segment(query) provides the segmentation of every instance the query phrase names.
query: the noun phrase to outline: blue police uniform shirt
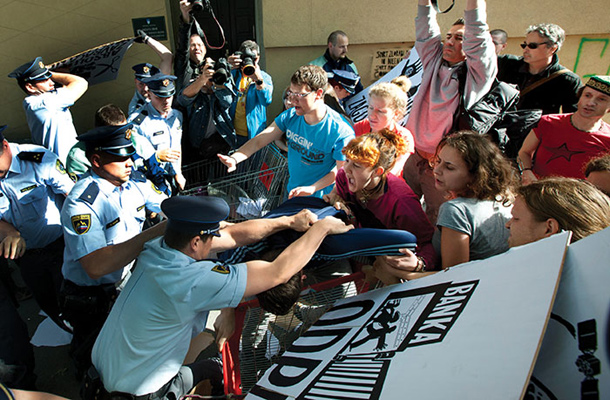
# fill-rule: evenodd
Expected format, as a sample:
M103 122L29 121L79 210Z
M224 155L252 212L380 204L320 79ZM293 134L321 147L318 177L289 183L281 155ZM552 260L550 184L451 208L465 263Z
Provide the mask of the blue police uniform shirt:
M137 111L143 106L150 101L149 100L143 96L136 90L128 106L128 115L130 115Z
M288 161L289 179L287 188L288 192L296 187L312 185L331 171L335 166L337 161L344 161L345 157L341 152L344 146L355 137L353 128L344 120L342 116L325 105L327 111L322 121L314 125L309 125L303 116L298 116L293 108L287 110L278 116L275 121L279 129L286 133L288 148ZM332 190L333 184L313 194L316 197L321 197Z
M79 259L105 246L121 243L132 238L140 233L146 216L145 209L155 212L160 212L160 203L167 197L157 190L151 182L145 179L141 173L133 172L130 180L118 187L94 173L91 170L82 176L68 196L61 211L61 220L65 239L64 262L62 268L63 277L80 286L93 286L117 282L122 278L124 268L95 280L90 278L80 264Z
M32 145L20 145L9 143L12 156L11 164L5 178L0 180L0 218L9 223L18 230L26 242L26 248L31 249L42 248L56 240L62 235L62 228L60 218L60 213L65 197L72 189L74 183L65 170L64 166L55 154L40 146Z
M56 90L38 95L32 95L25 98L23 104L26 113L26 117L31 134L33 143L43 146L56 154L63 163L65 163L68 153L72 147L77 141L77 133L73 123L72 116L68 108L74 104L71 94L64 88L60 88Z
M205 323L208 311L237 306L245 293L248 270L244 264L226 265L207 260L197 261L181 252L166 245L161 237L147 242L138 259L138 266L122 291L97 339L92 352L92 360L101 377L107 391L118 391L139 395L155 392L176 375L181 367L189 347L193 325L203 318Z
M145 111L147 114L138 125L139 134L147 138L156 150L168 148L180 149L181 145L183 116L180 111L173 109L169 112L168 118L163 118L150 102L142 107L138 112L130 115L129 122L131 122L139 115Z

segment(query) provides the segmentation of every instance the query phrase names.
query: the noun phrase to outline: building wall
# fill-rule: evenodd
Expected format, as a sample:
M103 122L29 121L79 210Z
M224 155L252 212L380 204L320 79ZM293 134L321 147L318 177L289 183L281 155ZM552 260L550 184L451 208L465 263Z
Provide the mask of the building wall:
M268 111L271 119L281 110L281 93L295 70L322 54L326 47L326 39L331 30L342 29L348 33L350 41L349 57L355 61L365 86L374 82L371 66L375 52L383 49L410 48L415 40L414 23L417 0L380 0L373 2L362 0L256 0L259 40L264 47L263 64L275 81L274 103ZM21 103L24 95L13 80L5 77L17 66L40 55L49 64L99 45L133 35L131 18L165 15L170 39L172 30L170 15L176 16L178 0L149 0L145 2L130 0L0 0L0 89L3 94L0 98L0 124L9 124L8 136L12 140L28 140L29 133ZM522 0L504 1L490 0L488 7L489 26L506 29L510 35L508 53L521 54L519 46L528 25L551 20L563 27L569 34L564 47L559 54L562 64L584 77L591 74L610 74L610 52L606 51L610 42L610 14L606 12L609 0L591 0L587 2L563 1L559 7L557 2L548 0L533 2ZM77 130L83 132L91 128L95 109L112 101L125 109L133 93L133 78L131 66L140 62L158 63L158 57L144 44L134 44L127 52L116 81L94 86L71 108ZM458 1L453 11L439 17L440 27L447 27L461 15L464 1ZM171 39L163 43L172 49Z
M37 56L42 56L47 65L97 46L119 39L133 36L132 18L152 16L166 16L166 24L170 23L166 11L166 0L148 0L146 2L131 0L22 0L18 1L0 0L0 88L2 95L0 99L0 124L8 124L9 128L5 133L10 140L19 141L28 140L30 136L22 106L22 102L25 95L17 85L15 80L6 77L13 69ZM127 106L134 92L132 65L142 62L158 63L158 57L147 45L135 43L127 52L120 69L118 80L91 86L85 94L71 109L77 130L80 134L93 127L94 112L102 105L113 102L127 112ZM171 42L167 40L164 44L169 47Z
M319 56L325 51L327 35L333 30L340 29L348 33L350 44L348 56L356 63L365 86L375 81L371 67L375 52L382 49L411 48L415 40L414 20L417 10L417 0L381 0L374 2L362 0L337 0L333 1L311 0L262 0L263 14L264 45L266 49L266 66L275 83L274 102L268 113L271 117L281 110L280 98L283 88L288 84L291 74L300 66ZM610 51L606 51L610 42L610 14L605 12L608 8L608 0L592 0L584 3L569 1L557 2L546 0L535 2L524 0L503 1L489 0L487 10L489 27L506 29L510 38L506 53L519 55L523 53L519 46L529 25L544 22L552 22L561 26L567 33L566 43L559 53L561 63L583 77L593 74L610 74ZM438 18L441 29L446 29L463 14L464 1L457 1L454 9ZM449 5L450 1L440 2L441 7Z

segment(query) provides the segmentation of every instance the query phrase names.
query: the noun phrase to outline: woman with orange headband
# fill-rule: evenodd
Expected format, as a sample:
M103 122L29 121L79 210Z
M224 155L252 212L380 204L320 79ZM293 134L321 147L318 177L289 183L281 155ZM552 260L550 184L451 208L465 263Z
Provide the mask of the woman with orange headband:
M339 208L345 208L356 220L356 227L396 229L409 231L416 236L418 244L415 253L401 248L402 256L394 256L378 257L375 263L375 275L385 283L394 283L399 281L400 271L417 272L435 269L436 256L431 242L434 230L422 209L418 198L404 180L388 173L396 162L406 151L405 139L399 134L383 128L379 133L370 133L353 139L342 151L346 158L345 166L337 173L335 189L323 199Z

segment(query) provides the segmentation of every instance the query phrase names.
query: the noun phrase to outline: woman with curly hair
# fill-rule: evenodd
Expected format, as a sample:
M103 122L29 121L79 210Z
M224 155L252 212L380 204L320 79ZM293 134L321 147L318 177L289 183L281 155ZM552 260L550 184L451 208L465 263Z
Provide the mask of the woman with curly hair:
M515 184L517 180L516 171L495 145L485 136L469 131L459 131L442 139L437 148L433 164L436 189L450 193L450 199L440 206L437 222L438 230L435 234L433 241L435 248L441 256L442 267L446 268L473 260L486 258L507 251L509 232L505 225L510 218Z
M433 270L436 265L436 255L431 241L434 229L423 211L418 198L404 180L388 173L399 158L405 153L406 145L404 138L399 134L383 128L379 133L370 133L351 140L342 151L346 158L344 166L337 174L335 188L324 199L338 208L345 208L356 220L356 227L406 230L415 235L418 243L416 250L412 252L407 249L401 249L402 256L378 257L375 266L381 272L377 276L386 283L392 283L398 280L387 280L381 277L382 270L412 271ZM401 276L392 273L396 278Z

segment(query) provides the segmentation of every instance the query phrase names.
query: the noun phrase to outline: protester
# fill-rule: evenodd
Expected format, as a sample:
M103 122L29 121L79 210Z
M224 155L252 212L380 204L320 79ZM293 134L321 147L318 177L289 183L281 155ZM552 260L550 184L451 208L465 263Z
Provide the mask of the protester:
M610 196L610 154L606 153L605 155L591 159L586 165L584 173L587 181L591 183L608 196Z
M546 115L542 117L537 127L528 134L519 152L519 162L521 169L523 183L528 184L543 176L560 176L584 179L584 168L587 162L592 158L610 151L610 125L603 120L604 116L610 112L610 76L592 76L580 93L576 112L569 114Z
M581 79L576 74L559 64L559 59L556 53L560 50L565 39L565 33L562 28L554 24L545 23L530 26L527 30L525 39L521 46L523 50L523 56L519 57L512 55L502 55L498 57L498 80L517 85L520 91L518 109L542 109L544 114L552 114L574 112L578 101L577 92L581 85Z
M464 74L464 107L469 108L482 98L490 89L497 71L497 58L486 20L486 2L482 0L466 0L464 18L455 22L448 31L444 43L436 18L436 14L430 0L418 0L418 15L416 19L416 39L415 48L420 56L423 66L422 81L414 100L406 128L415 136L415 152L406 162L403 175L408 184L419 197L423 195L426 206L426 213L433 225L436 220L439 206L444 200L445 193L440 192L435 188L433 175L429 163L433 158L436 147L442 138L452 130L454 123L454 116L462 98L460 91L460 76Z
M324 89L327 84L327 74L320 67L309 65L300 67L292 76L289 95L294 103L293 107L279 115L271 125L240 148L230 156L218 154L220 159L227 167L229 172L234 171L237 164L245 160L263 147L287 133L288 147L288 168L290 177L288 183L289 198L300 196L319 196L331 192L337 169L343 165L344 156L340 153L345 144L354 137L353 128L337 113L324 104L323 99Z
M441 205L437 222L438 230L435 234L433 242L445 268L473 260L482 259L507 251L508 232L504 225L509 218L516 180L516 174L513 167L496 146L486 137L470 131L461 131L445 137L439 144L433 165L436 187L440 190L450 193L451 199Z
M357 137L370 132L377 133L385 129L388 129L401 135L406 143L406 150L402 156L396 160L396 162L389 172L396 176L401 177L404 165L408 158L415 150L413 136L409 130L399 124L405 115L408 104L408 98L407 93L410 88L410 81L408 86L401 87L391 82L383 82L373 86L369 91L368 110L368 117L354 125L355 133Z
M499 55L502 53L507 46L507 42L508 38L507 32L501 29L494 29L490 31L495 48L496 54Z
M533 242L560 232L567 229L572 232L571 243L575 242L585 237L610 226L610 199L588 182L570 178L554 177L543 179L521 187L517 190L517 194L512 211L512 217L505 225L510 231L508 242L510 248Z
M415 271L435 270L436 264L436 255L431 241L434 229L428 220L417 197L404 181L400 178L388 173L396 162L406 150L407 144L402 135L383 128L379 133L372 133L358 137L349 142L343 150L346 157L346 163L337 175L335 188L329 195L323 196L326 201L338 208L345 208L357 221L357 227L394 229L406 230L416 236L418 245L415 252L405 249L400 249L404 256L378 257L375 264L377 276L386 283L394 283L393 277L399 277L398 270Z

